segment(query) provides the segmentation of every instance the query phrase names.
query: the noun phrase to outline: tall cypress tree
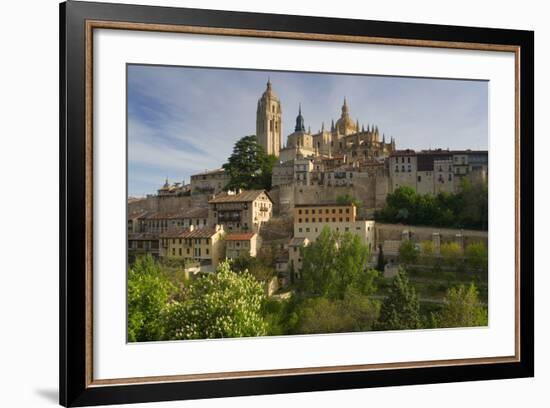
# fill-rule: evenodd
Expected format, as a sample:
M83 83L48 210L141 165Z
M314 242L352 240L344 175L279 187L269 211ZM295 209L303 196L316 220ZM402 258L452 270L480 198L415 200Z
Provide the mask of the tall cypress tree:
M388 296L383 302L381 307L379 319L375 327L378 330L396 330L417 329L422 327L419 301L414 288L409 282L406 272L404 270L400 270L393 280L390 287Z

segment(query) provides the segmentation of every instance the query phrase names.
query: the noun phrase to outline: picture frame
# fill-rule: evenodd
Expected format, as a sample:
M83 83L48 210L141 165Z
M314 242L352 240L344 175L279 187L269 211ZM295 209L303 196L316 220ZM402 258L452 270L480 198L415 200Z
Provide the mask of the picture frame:
M313 17L68 1L60 5L60 339L60 405L81 406L330 390L527 377L534 376L534 46L534 32L528 31ZM344 47L348 44L365 44L409 48L412 54L419 49L470 50L513 53L515 66L514 139L514 185L515 274L514 327L515 353L506 356L412 361L369 364L352 364L192 374L143 376L108 379L94 378L94 355L98 346L94 342L94 253L96 235L94 231L94 170L101 165L94 153L94 88L94 31L102 29L153 33L192 34L228 38L252 38L329 43Z

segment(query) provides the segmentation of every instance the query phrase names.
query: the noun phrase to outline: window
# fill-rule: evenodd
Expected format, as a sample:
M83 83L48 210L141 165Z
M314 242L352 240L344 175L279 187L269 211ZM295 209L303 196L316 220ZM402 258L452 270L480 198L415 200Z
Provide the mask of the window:
M172 255L175 256L175 248L172 248Z
M302 232L302 228L299 228L299 232L301 233Z
M329 222L331 220L328 218L326 218L326 222Z
M307 208L305 211L305 214L308 214L309 212L309 211Z
M399 172L399 166L397 165L395 165L395 172Z
M336 210L334 209L332 209L332 214L335 214L336 212Z
M410 161L410 157L407 157L407 163L408 163L412 162Z
M305 222L308 223L309 222L309 218L305 218Z
M327 214L329 214L329 209L326 209L325 212Z
M302 210L300 208L298 211L298 214L302 214Z
M336 218L332 218L332 221L335 222L336 222Z
M339 219L339 222L342 222L343 220L343 219L341 216Z
M310 233L308 232L310 232L310 228L306 228L306 232Z
M179 248L179 256L182 256L182 248Z
M343 209L339 209L339 214L342 214L343 213Z
M315 209L312 209L312 212L310 213L315 214Z
M417 178L418 182L421 182L421 176L418 176Z
M345 227L345 230L346 232L349 231L349 227Z
M350 220L350 218L348 217L346 217L346 222L349 222Z
M448 176L448 181L452 181L452 175L450 172Z
M408 172L411 172L411 167L412 166L408 165Z
M190 249L188 247L186 253L187 251L187 255L191 254L190 253Z
M350 211L348 207L346 210L346 214L349 214Z
M209 255L209 250L207 247L206 251L206 255Z
M404 172L405 172L405 167L403 164L402 167L401 171Z
M312 218L312 222L315 223L316 222L316 218Z

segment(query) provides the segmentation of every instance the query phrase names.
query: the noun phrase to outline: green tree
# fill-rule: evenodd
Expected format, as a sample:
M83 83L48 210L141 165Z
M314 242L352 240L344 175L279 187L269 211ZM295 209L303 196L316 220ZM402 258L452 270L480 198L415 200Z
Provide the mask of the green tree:
M372 300L355 290L349 290L345 295L343 299L330 299L325 297L307 298L297 307L297 322L293 333L300 334L331 333L365 331L372 330L373 325L378 316L379 310L379 302Z
M259 256L257 257L253 257L248 254L244 254L232 260L231 263L232 270L237 273L243 273L248 272L253 276L260 282L266 282L274 276L274 268L268 264L264 258Z
M462 254L462 250L460 246L457 242L449 242L441 244L440 252L444 262L451 267L457 267L460 261Z
M231 179L225 187L227 190L245 189L260 189L271 190L271 184L272 168L276 161L276 157L267 155L262 147L258 142L256 136L250 135L242 138L235 143L232 154L228 159L228 162L223 165L223 167Z
M463 285L454 288L450 288L447 292L442 310L435 316L435 325L442 328L453 327L467 327L486 326L488 323L488 317L487 308L479 301L478 292L476 286L472 283L467 287Z
M382 244L379 244L379 250L377 262L377 270L381 272L383 272L385 268L386 262L383 251Z
M488 187L486 182L471 182L467 178L463 178L457 193L438 193L435 197L431 194L418 194L411 187L399 187L392 193L388 194L385 206L375 213L375 218L379 221L395 223L406 223L412 225L425 225L455 228L469 228L486 230L488 217Z
M337 250L337 240L335 236L328 227L324 227L315 242L302 249L303 259L301 271L301 278L299 283L302 291L321 296L327 296L332 290L331 286L335 278Z
M174 293L176 288L171 283L167 277L162 271L158 263L149 255L145 257L138 257L134 263L129 269L127 286L128 294L128 342L135 342L161 340L164 332L160 317L170 298Z
M361 200L359 200L348 194L343 194L345 195L341 195L337 196L336 201L338 205L348 205L352 204L356 206L358 208L362 207L363 203Z
M413 242L409 240L405 240L400 244L399 251L399 259L403 264L408 265L414 264L418 258L419 252L416 246Z
M476 270L480 270L487 273L488 267L488 255L487 248L483 242L477 241L468 244L465 249L465 258L468 265L472 268Z
M305 293L316 295L342 299L347 291L352 288L356 289L365 294L375 292L375 282L378 272L368 268L369 251L367 247L358 236L348 232L341 234L331 231L329 227L324 227L316 241L302 249L303 256L301 288Z
M229 262L225 261L218 266L216 273L201 277L191 284L182 301L169 303L164 316L166 328L166 338L173 340L260 336L266 334L267 326L262 316L262 305L265 300L264 292L262 286L248 273L238 274L232 271Z
M409 282L406 272L401 269L395 277L394 277L390 286L388 296L383 300L380 311L380 316L375 327L378 330L394 330L417 329L422 327L419 302L415 289Z

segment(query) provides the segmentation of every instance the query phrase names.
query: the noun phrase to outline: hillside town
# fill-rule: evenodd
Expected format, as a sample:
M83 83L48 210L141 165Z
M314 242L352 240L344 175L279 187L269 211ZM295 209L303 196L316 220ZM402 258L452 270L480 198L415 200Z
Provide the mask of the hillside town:
M302 248L315 241L325 226L336 232L350 232L358 236L369 249L370 263L375 266L384 255L384 276L392 276L399 261L399 248L403 241L421 242L432 241L436 257L443 243L456 242L462 249L471 241L487 243L487 231L395 224L375 221L375 213L384 207L388 195L403 187L408 187L418 194L456 193L466 178L471 183L488 182L488 151L435 149L425 150L397 149L397 139L386 135L373 123L364 124L352 119L350 106L344 98L339 118L326 127L323 122L318 132L311 132L299 105L294 130L282 144L282 106L269 80L258 102L256 116L256 139L266 153L277 158L272 167L271 190L227 190L230 175L222 168L201 171L191 176L189 183L165 181L156 193L140 199L131 198L128 202L128 257L130 262L140 255L149 254L158 259L180 260L188 275L215 271L222 260L269 252L274 274L266 284L269 295L285 288L300 277Z

